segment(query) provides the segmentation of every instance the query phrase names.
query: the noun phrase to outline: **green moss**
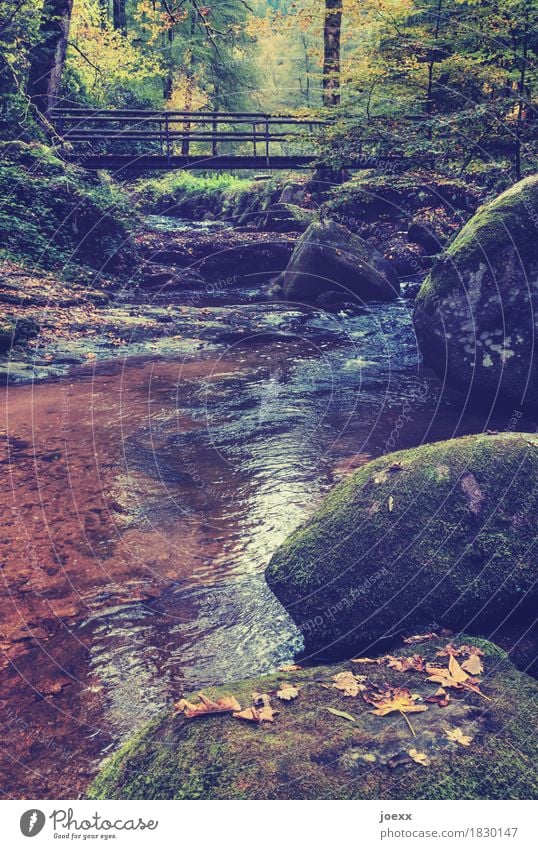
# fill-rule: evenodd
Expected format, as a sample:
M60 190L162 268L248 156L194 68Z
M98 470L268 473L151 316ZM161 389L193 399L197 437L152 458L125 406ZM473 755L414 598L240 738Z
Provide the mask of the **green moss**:
M280 711L274 722L255 725L223 715L191 720L165 713L109 759L88 791L91 798L210 799L309 799L530 798L538 788L534 736L528 732L532 726L537 683L514 669L503 652L487 641L461 636L458 643L471 641L485 652L485 671L482 689L490 701L468 691L455 693L447 709L432 704L426 712L410 716L417 738L412 738L402 716L376 717L362 698L350 699L331 687L332 677L350 665L318 666L209 689L214 698L233 692L243 707L252 703L252 691L269 693ZM398 673L384 666L367 666L369 681L373 687L406 686L425 699L436 687L421 672ZM299 697L291 703L278 702L273 693L289 676L299 688ZM466 749L447 740L444 729L462 726L473 738L472 746ZM436 654L442 643L435 641L407 648L404 653L419 653L438 666ZM405 753L413 746L427 752L433 764L427 769L415 765ZM326 711L329 706L353 714L355 722L346 721Z
M532 435L502 434L495 436L473 436L428 445L383 457L361 468L331 492L311 519L288 538L272 559L266 573L268 583L304 633L307 649L329 653L349 651L406 629L417 631L435 622L454 629L507 611L529 591L526 601L530 604L537 570L531 552L536 530L536 495L529 493L529 481L538 477L538 443ZM386 471L393 463L401 463L401 471Z
M115 270L133 267L136 253L130 232L133 220L132 210L127 195L106 176L91 173L67 164L57 157L51 149L39 144L19 143L0 144L0 247L6 254L33 261L46 268L72 261L95 268Z

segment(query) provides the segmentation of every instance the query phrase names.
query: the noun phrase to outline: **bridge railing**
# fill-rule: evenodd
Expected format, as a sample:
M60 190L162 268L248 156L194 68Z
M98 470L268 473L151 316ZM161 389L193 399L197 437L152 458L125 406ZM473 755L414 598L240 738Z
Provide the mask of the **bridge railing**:
M326 122L316 119L258 113L201 111L197 112L117 109L91 109L79 107L53 109L52 118L59 134L65 142L98 147L101 152L115 152L119 142L122 150L134 143L138 152L150 145L152 151L167 157L178 155L188 157L193 154L211 157L233 153L246 154L269 160L278 144L278 152L299 152L298 148L314 150L316 133Z

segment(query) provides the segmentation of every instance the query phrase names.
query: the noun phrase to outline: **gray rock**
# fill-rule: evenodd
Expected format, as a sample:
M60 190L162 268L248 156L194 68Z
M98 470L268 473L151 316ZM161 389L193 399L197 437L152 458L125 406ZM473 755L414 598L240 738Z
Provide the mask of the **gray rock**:
M342 291L348 300L358 301L383 300L394 300L399 294L399 283L397 274L391 264L384 259L379 252L359 236L353 234L341 225L331 221L313 223L298 241L287 268L279 280L286 298L314 302L324 291Z

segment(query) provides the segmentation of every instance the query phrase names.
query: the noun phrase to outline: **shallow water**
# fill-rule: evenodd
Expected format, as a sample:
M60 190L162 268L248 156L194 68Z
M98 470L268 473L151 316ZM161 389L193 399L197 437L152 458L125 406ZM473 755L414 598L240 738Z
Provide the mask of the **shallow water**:
M89 776L99 756L185 690L260 674L290 660L301 647L300 634L265 584L262 573L275 549L313 510L333 483L371 458L390 451L489 428L503 430L512 426L510 414L491 415L489 410L466 410L461 396L443 392L439 380L421 366L408 301L371 305L362 312L327 313L307 308L249 303L237 307L219 306L206 316L211 349L177 356L132 358L74 370L68 379L9 389L7 432L20 454L16 469L22 476L13 489L28 526L35 518L36 492L52 546L32 530L38 557L53 573L57 558L73 588L73 612L62 584L53 591L62 595L59 615L68 625L45 644L50 669L68 673L76 687L46 705L42 718L25 695L11 708L36 727L52 722L70 743L60 758L63 780L72 783L83 758L90 758ZM50 750L19 750L17 784L23 789L29 766L50 770ZM42 661L43 648L33 648L18 668L32 670ZM91 715L83 705L90 687L100 698ZM536 430L536 422L520 417L516 429ZM49 773L46 786L63 793ZM35 776L27 787L41 786ZM150 585L150 594L136 591ZM198 321L197 338L204 336Z

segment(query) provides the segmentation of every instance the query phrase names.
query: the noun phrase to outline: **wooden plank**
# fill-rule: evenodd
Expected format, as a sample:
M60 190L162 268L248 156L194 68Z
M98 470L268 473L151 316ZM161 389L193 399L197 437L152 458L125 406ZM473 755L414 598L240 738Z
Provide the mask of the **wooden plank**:
M215 157L207 156L190 156L172 155L168 157L155 154L137 156L112 154L108 155L92 155L92 156L72 154L64 158L91 170L101 169L117 171L128 170L174 169L193 170L250 170L267 169L274 170L307 167L317 160L315 156L271 156L268 161L265 156L219 156Z

